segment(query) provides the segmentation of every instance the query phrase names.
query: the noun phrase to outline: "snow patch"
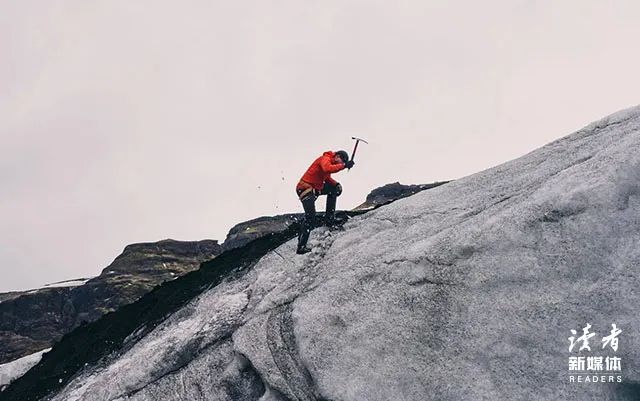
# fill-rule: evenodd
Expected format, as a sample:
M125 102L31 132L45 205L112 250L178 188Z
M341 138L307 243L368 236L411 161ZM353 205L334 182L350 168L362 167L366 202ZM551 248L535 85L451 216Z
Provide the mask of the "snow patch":
M58 282L49 284L45 284L41 289L52 288L73 287L80 286L85 284L92 278L84 278L80 279L77 279Z
M40 361L44 353L48 352L51 348L46 349L29 355L5 364L0 365L0 389L4 389L9 384L20 377Z

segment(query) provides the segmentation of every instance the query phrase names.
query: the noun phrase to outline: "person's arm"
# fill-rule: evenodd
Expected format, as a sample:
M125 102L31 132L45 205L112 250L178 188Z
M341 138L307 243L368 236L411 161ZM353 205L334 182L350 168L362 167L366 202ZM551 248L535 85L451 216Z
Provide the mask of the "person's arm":
M340 163L332 164L330 159L327 157L323 157L320 162L320 165L323 171L327 173L335 173L344 169L345 168L345 164L344 163Z

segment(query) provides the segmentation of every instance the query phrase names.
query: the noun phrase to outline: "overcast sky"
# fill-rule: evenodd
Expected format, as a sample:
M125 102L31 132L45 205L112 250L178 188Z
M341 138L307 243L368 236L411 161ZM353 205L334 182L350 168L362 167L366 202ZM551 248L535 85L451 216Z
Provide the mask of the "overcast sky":
M0 291L33 288L52 281L96 275L130 243L172 238L182 240L223 239L232 225L255 217L301 210L293 187L311 161L325 150L352 149L351 135L367 138L371 144L359 147L354 170L333 175L345 188L337 207L349 209L361 203L371 189L390 182L423 183L465 176L519 156L617 110L637 104L640 91L640 2L575 0L443 1L299 1L8 0L0 2Z

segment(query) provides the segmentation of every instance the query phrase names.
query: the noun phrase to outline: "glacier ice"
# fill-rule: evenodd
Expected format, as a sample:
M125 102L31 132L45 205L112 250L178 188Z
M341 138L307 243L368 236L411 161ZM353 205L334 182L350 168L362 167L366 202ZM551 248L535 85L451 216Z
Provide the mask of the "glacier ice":
M264 256L256 265L203 293L142 338L96 366L88 367L51 399L58 401L171 400L381 400L581 400L624 399L640 381L639 295L640 233L640 107L614 114L517 159L379 208L345 223L345 231L314 230L310 243L316 251L303 256L295 255L295 239ZM581 327L587 320L603 331L614 322L626 332L617 354L625 360L624 384L578 385L567 382L567 339L570 328Z

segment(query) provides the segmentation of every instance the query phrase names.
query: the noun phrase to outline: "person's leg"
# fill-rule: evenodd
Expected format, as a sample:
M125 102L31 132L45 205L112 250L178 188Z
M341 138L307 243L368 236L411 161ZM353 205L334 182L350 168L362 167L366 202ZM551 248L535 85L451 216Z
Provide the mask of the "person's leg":
M301 199L305 214L304 218L300 226L300 230L298 236L298 244L297 249L299 253L303 253L309 249L306 246L310 233L313 228L315 224L315 218L316 214L315 205L315 195L313 191L309 194Z
M325 212L325 224L330 226L336 223L335 214L337 199L341 192L337 186L332 185L326 182L320 194L326 194L327 196Z

